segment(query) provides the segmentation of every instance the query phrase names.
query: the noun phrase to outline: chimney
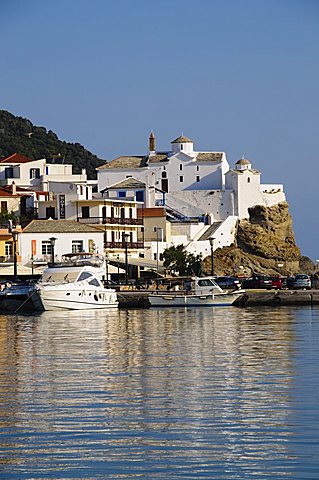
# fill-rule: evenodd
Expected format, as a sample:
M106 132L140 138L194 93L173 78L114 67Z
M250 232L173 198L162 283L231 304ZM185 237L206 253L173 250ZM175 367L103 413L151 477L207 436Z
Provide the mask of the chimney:
M14 181L13 180L11 185L12 195L16 195L16 185Z
M152 130L149 137L149 153L150 155L155 154L155 149L156 143L155 136Z

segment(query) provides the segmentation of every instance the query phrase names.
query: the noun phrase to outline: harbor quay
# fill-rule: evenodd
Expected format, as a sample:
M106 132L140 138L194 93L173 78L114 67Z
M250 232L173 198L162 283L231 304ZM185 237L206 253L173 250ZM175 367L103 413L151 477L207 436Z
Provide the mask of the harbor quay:
M281 307L279 306L319 305L319 290L267 290L247 290L238 298L233 305L237 307L275 306ZM117 292L119 304L119 308L146 308L150 307L148 299L150 291L137 291L121 290Z

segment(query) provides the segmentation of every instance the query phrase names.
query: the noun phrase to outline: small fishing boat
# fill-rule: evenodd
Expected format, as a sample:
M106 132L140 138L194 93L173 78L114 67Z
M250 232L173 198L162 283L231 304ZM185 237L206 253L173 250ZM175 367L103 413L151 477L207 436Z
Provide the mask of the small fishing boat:
M66 254L62 256L62 261L58 263L50 264L44 272L42 277L36 287L39 296L44 310L73 310L96 309L104 309L112 307L118 307L118 303L116 291L104 285L106 271L104 257L100 255L96 254L82 252Z
M191 277L193 278L182 281L181 284L176 284L172 290L158 290L154 293L150 293L148 297L151 307L189 307L198 306L213 307L230 306L239 298L243 295L244 290L239 289L231 292L222 290L212 277Z

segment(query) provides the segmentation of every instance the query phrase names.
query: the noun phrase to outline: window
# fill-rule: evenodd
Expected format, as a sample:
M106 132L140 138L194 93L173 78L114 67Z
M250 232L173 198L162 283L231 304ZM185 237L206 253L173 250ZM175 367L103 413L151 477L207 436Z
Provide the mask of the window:
M5 244L5 254L7 257L11 257L13 254L13 242L6 241Z
M183 165L181 163L179 166L180 171L181 170L183 170Z
M89 280L89 284L92 285L99 287L100 287L100 284L96 278L93 278L90 282Z
M248 176L247 181L249 184L250 182L250 178Z
M82 218L90 218L90 210L89 206L82 206Z
M183 150L183 144L180 145L180 150Z
M132 208L129 208L129 218L132 219L133 217L133 212Z
M184 180L183 176L180 176L179 179L180 182L182 183Z
M144 191L137 191L136 194L136 201L142 201L143 203L144 199Z
M1 213L7 213L8 209L7 211L7 202L5 201L1 201Z
M14 178L13 171L13 167L6 167L5 170L5 178Z
M126 178L132 178L132 175L126 175Z
M198 172L199 170L199 166L197 164L196 169Z
M52 251L52 249L50 241L42 241L42 248L41 246L42 255L50 255Z
M126 196L126 192L124 191L119 191L118 194L118 198L125 198Z
M81 240L73 240L72 243L72 253L78 253L83 251L83 241Z
M213 286L213 283L208 279L204 279L206 280L199 280L198 282L198 286L202 287L205 286Z
M30 171L30 179L33 179L40 178L40 169L38 168L31 168Z
M196 182L200 182L200 176L196 176Z
M92 276L92 274L88 272L82 272L77 281L81 281L86 279Z
M167 173L168 172L164 171L162 173L162 178L167 178Z

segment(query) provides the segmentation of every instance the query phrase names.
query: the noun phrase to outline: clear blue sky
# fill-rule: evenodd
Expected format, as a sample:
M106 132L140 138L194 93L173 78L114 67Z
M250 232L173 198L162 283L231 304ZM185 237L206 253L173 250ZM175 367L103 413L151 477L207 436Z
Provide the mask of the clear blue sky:
M197 150L224 150L232 166L243 153L262 174L262 183L284 183L293 220L296 239L304 254L319 260L319 216L318 212L319 154L318 114L319 110L319 0L39 0L1 0L0 58L1 62L0 91L1 107L56 132L62 140L80 143L97 155L108 160L120 154L137 154L146 152L148 135L151 129L155 131L158 149L169 149L171 140L182 132L193 139Z

